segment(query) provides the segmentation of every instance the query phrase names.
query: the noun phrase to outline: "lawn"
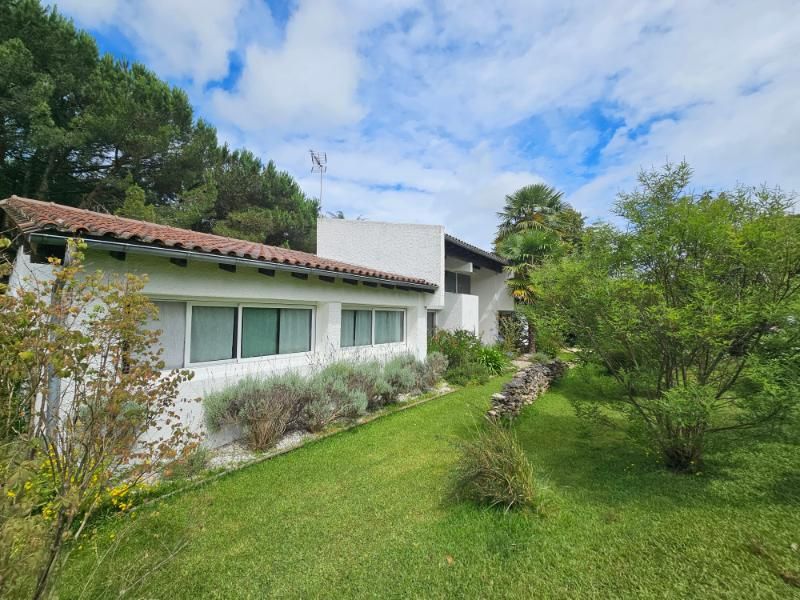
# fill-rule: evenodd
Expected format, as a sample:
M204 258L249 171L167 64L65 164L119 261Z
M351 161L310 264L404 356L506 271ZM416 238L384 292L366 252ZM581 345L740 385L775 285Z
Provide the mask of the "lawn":
M800 598L800 589L784 581L800 573L800 522L800 445L765 441L742 452L735 443L713 450L706 470L699 476L672 475L641 451L625 444L621 434L586 428L575 418L566 397L579 389L568 379L525 411L515 427L537 470L546 473L556 504L549 516L497 512L451 501L447 482L456 453L452 441L471 432L503 380L462 390L251 467L141 511L128 532L114 519L100 526L95 539L75 549L59 589L61 598L107 596L130 584L177 546L186 544L176 557L133 589L133 596L153 598L315 597L704 598ZM116 548L95 570L95 546Z

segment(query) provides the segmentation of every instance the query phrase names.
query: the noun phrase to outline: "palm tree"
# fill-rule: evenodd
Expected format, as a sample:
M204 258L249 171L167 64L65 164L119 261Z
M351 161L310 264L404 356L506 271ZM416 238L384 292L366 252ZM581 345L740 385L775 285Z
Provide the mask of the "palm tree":
M529 229L554 229L556 224L555 220L557 215L569 207L563 199L563 193L550 186L540 183L522 187L512 194L506 197L506 203L503 210L499 212L500 222L498 228L497 241L512 233Z
M531 303L535 296L535 291L532 286L530 276L531 271L548 257L560 252L562 245L559 235L555 230L542 228L538 229L531 228L511 233L502 238L496 245L496 249L499 254L507 259L509 263L505 268L510 275L508 283L514 298L523 303Z
M509 261L506 271L510 274L508 284L516 301L523 304L530 304L535 301L536 293L531 276L532 271L547 258L562 252L577 243L583 224L583 217L563 200L563 193L550 186L540 183L526 186L507 196L504 208L498 214L500 221L495 242L495 251ZM528 320L528 343L531 350L535 351L535 326Z

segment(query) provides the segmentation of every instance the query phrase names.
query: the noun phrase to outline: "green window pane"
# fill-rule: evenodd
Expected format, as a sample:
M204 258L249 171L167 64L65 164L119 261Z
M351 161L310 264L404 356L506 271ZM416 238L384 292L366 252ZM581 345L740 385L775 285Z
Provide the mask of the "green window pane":
M341 347L350 347L355 345L355 319L356 311L352 310L341 310L341 324L340 343Z
M192 310L190 359L192 363L232 359L235 355L236 315L238 310L234 307L221 307L193 306Z
M403 312L399 311L375 311L375 343L377 344L403 341Z
M165 369L181 368L184 364L186 316L185 318L186 304L182 302L175 302L153 301L158 310L158 315L146 324L147 329L160 331L158 346L163 349L161 356Z
M357 310L355 317L355 326L354 337L356 346L368 345L372 344L372 310Z
M270 308L243 308L242 315L242 358L265 356L277 354L278 350L278 309Z
M304 352L310 351L311 347L311 309L280 309L279 352L281 354Z
M371 345L372 341L372 310L342 310L341 334L340 339L342 347L349 347L356 346Z

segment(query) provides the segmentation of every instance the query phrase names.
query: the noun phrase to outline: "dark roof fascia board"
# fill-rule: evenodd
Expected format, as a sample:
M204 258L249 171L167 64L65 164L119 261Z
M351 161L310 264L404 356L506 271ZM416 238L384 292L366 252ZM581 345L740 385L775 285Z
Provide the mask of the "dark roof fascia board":
M195 261L210 262L221 264L239 265L260 268L268 268L293 273L333 276L345 279L369 282L388 283L398 286L398 282L394 280L347 273L324 269L293 265L261 260L244 258L212 253L206 253L189 250L148 245L87 237L82 237L89 247L101 250L119 251L173 258L177 257ZM53 244L65 244L67 239L71 239L78 236L61 233L49 233L33 232L28 234L32 242L39 242ZM428 285L414 283L402 282L402 288L417 291L432 293L439 287L432 284Z
M491 261L501 266L505 266L508 265L508 261L496 254L487 251L445 233L445 241L461 248Z
M449 254L457 256L481 266L484 266L497 272L502 272L503 268L508 265L508 261L494 254L488 252L445 234L445 254ZM448 245L450 245L450 252L448 252Z

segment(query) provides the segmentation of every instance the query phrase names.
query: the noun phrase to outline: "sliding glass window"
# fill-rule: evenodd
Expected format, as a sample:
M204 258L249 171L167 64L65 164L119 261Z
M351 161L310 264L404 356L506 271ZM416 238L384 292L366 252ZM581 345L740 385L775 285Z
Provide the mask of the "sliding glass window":
M377 344L400 342L404 341L404 311L374 310L375 332L374 343Z
M278 350L279 354L297 353L310 351L311 347L311 309L280 309L279 320L279 333Z
M195 363L305 352L311 351L312 327L312 310L307 308L235 307L200 306L193 304L191 314L190 362ZM241 343L237 339L237 321L241 317Z
M342 347L348 347L370 345L372 344L372 310L348 310L346 309L342 311L340 343Z
M242 358L247 358L278 354L278 337L279 309L273 308L258 308L244 307L242 311Z
M235 358L237 343L236 336L238 307L207 306L192 306L190 362L195 363L217 361Z

